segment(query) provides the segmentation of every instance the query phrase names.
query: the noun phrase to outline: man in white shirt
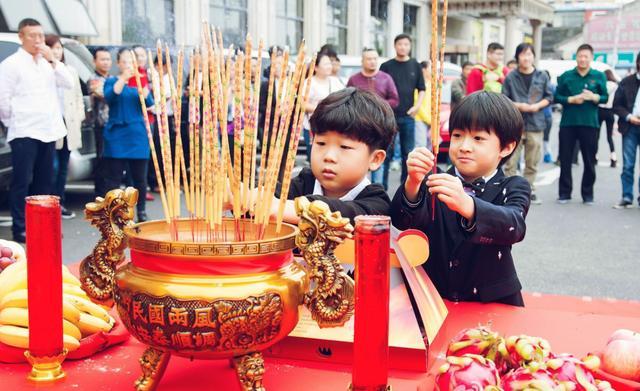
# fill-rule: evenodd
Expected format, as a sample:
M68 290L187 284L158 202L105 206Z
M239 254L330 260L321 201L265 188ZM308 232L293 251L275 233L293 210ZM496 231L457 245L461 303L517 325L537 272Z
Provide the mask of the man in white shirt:
M12 150L12 161L13 173L10 191L10 201L13 224L12 230L14 241L25 242L25 224L24 220L25 196L37 194L48 194L52 193L53 161L56 141L67 134L58 102L57 88L72 88L72 76L62 63L54 59L51 49L45 44L43 28L36 19L26 18L19 23L19 35L22 45L17 51L0 64L0 119L8 128L8 141Z

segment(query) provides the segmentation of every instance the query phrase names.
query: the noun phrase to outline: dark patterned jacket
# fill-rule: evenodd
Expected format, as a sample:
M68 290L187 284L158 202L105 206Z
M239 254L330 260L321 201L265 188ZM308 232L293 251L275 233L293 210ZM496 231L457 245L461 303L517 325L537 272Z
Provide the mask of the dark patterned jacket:
M525 218L529 208L531 189L526 180L520 176L506 177L500 168L488 182L483 191L473 197L475 204L475 220L470 227L463 220L461 216L436 199L435 208L435 221L432 221L431 198L423 181L419 194L419 201L415 204L409 203L405 197L403 185L395 194L391 207L391 214L393 225L402 230L413 228L425 232L429 239L430 247L430 257L423 266L443 298L453 301L497 302L514 305L524 305L521 294L521 285L517 275L511 253L512 245L523 240L526 230ZM453 169L448 172L453 175Z

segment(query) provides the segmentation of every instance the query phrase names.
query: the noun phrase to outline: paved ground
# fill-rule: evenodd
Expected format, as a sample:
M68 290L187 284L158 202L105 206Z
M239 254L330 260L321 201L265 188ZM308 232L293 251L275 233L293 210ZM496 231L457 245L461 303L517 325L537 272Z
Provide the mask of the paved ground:
M513 252L516 260L518 272L526 291L640 300L640 274L637 270L640 259L640 209L616 210L611 207L620 199L620 168L608 168L608 149L602 135L599 159L603 165L597 168L597 179L595 189L595 206L582 205L578 192L574 192L574 201L566 205L560 205L556 203L559 168L552 164L541 163L538 181L538 195L543 201L543 205L533 205L527 218L528 231L525 240L514 247ZM89 253L97 240L97 231L82 219L82 209L85 203L91 201L91 195L86 191L69 193L67 205L79 215L75 219L63 221L63 258L65 263L77 262ZM0 238L10 238L10 230L6 218L9 214L6 204L0 208ZM161 217L160 201L155 201L148 204L148 214L152 219ZM573 167L574 187L579 191L579 180L582 174L582 165ZM393 192L399 183L399 171L392 171L390 181L394 185ZM621 137L616 134L615 139L617 151L620 151ZM556 144L557 126L552 134L552 147Z

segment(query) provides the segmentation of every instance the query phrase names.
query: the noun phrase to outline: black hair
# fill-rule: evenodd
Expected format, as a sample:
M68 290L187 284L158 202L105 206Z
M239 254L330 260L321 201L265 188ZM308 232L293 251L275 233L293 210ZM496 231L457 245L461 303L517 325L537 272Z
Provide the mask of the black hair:
M63 50L61 60L62 63L65 63L64 51L64 47L59 36L55 34L48 34L46 35L45 36L45 43L49 48L53 48L53 46L57 43L59 43L63 48Z
M425 61L420 62L421 69L425 69L429 68L430 64L430 61L429 60L425 60Z
M612 70L610 69L606 69L604 72L607 81L618 83L617 82L617 80Z
M321 51L319 52L318 52L316 56L315 64L316 68L318 66L320 62L323 57L327 57L331 59L331 57L328 53Z
M449 123L450 133L454 130L485 130L488 132L494 132L500 141L500 147L504 148L510 143L515 141L517 146L521 139L524 128L524 124L522 115L516 108L510 99L504 95L496 93L483 91L478 91L463 98L455 107L451 113ZM500 165L507 161L510 155L501 160Z
M636 58L636 68L637 72L640 72L640 52L639 52Z
M394 45L400 40L404 39L408 39L411 43L412 41L411 37L407 34L401 33L403 34L398 34L394 39Z
M393 112L388 103L377 95L368 91L357 89L353 87L349 87L333 93L320 102L310 119L311 128L315 134L323 134L330 131L334 131L352 139L365 143L371 151L380 149L386 150L391 143L397 128Z
M31 26L41 26L40 22L35 19L31 18L23 18L19 23L18 27L18 31L21 31L24 27Z
M362 53L368 52L371 51L377 52L375 53L379 54L378 50L376 48L372 47L365 46L364 48L363 46Z
M511 60L507 61L506 65L507 67L512 64L516 65L518 64L516 59L509 59Z
M122 47L117 51L116 60L117 61L119 61L121 57L122 54L126 52L130 52L134 49L133 48L127 47ZM136 46L139 47L141 46Z
M592 55L594 53L594 49L593 48L590 44L585 43L583 44L582 44L577 48L576 53L581 52L579 51L587 50L591 52Z
M495 42L493 42L489 44L487 48L487 52L493 52L497 50L504 50L504 46L499 43Z
M319 52L324 53L330 57L332 59L338 59L338 56L337 51L334 46L335 45L329 44L325 44L320 48Z
M268 50L269 58L275 51L275 53L277 57L282 56L284 52L283 48L277 45L272 45Z
M526 51L527 49L531 50L531 51L535 58L536 54L535 49L533 45L529 43L524 42L522 43L521 43L516 47L514 59L515 59L517 63L519 56L519 55Z
M465 61L462 65L461 67L464 68L468 66L474 66L474 63L473 63L469 61Z
M100 52L105 52L109 54L111 57L111 54L109 50L105 47L103 46L98 46L100 47L96 47L93 53L93 55L94 61L97 57L97 53Z

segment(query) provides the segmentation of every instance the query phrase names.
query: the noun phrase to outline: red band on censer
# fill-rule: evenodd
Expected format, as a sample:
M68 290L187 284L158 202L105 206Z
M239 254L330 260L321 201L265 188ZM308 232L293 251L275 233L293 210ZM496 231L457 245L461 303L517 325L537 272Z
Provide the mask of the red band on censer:
M247 256L221 257L204 257L190 258L185 256L167 255L155 253L148 253L137 250L131 249L131 261L134 266L154 272L190 275L233 275L251 273L257 273L273 271L277 270L293 261L293 255L291 251L281 253Z

